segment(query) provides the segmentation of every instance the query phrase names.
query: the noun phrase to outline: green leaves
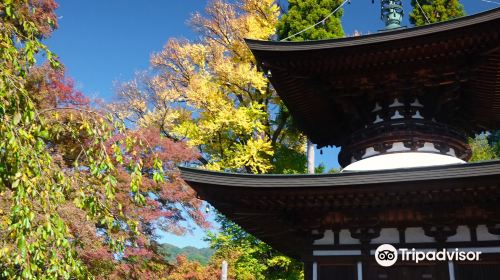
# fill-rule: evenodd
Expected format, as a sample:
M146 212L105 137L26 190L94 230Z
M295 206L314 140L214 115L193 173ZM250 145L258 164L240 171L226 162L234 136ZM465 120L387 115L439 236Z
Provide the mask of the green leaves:
M469 144L471 148L472 155L469 161L472 162L489 160L498 159L500 155L496 154L494 148L495 147L492 147L488 141L487 135L483 134L481 134L474 138L469 138Z
M410 15L410 21L413 25L419 26L431 23L435 23L449 20L460 17L465 16L465 11L463 6L459 0L417 0L412 0L411 2L413 9Z
M13 16L11 3L10 3L11 1L10 0L6 0L5 2L4 0L5 8L5 13L8 17L12 17Z
M155 156L153 163L153 169L155 170L153 173L153 178L154 182L159 183L164 182L164 177L163 162L159 159L156 157Z
M13 125L18 125L21 119L21 114L18 112L17 111L14 115L13 120Z
M288 2L289 6L287 14L283 15L280 20L277 27L277 32L280 39L283 39L299 32L313 25L322 20L342 3L342 0L289 0ZM340 10L320 24L296 36L289 39L292 41L299 41L316 40L338 38L343 37L344 35L340 19L343 14L343 9Z
M56 6L53 0L30 1L24 0L17 1L3 0L1 5L2 23L0 30L0 246L1 277L7 279L87 279L89 275L76 253L78 232L71 230L63 217L65 206L78 213L82 212L85 221L85 216L100 226L108 235L106 240L112 250L124 250L124 236L115 236L111 234L129 224L134 236L138 229L138 222L124 215L120 204L116 199L118 184L117 165L129 164L134 165L130 201L143 205L147 199L140 192L142 181L143 164L137 157L124 158L121 142L109 148L112 137L125 130L125 126L110 115L104 116L87 108L75 108L72 112L64 111L59 122L46 120L59 117L51 114L61 108L51 108L45 112L38 110L41 102L36 95L41 92L32 92L28 72L31 76L38 52L44 52L53 68L59 66L57 59L40 41L41 37L48 35L56 25L56 17L53 10ZM158 182L162 181L162 163L159 159L154 165L159 170L154 170ZM136 139L127 139L127 150L132 151L137 143Z
M238 280L251 279L279 279L296 280L303 279L302 264L288 257L281 254L273 249L268 245L247 233L237 225L219 214L216 219L221 225L221 231L217 234L209 234L209 240L212 248L217 250L211 260L228 260L231 274L230 277Z

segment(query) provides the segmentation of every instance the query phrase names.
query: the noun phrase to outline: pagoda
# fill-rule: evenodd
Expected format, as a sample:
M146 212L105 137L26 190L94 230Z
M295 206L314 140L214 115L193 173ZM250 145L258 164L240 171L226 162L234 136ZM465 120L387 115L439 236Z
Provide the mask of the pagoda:
M500 128L500 9L422 27L400 28L402 12L400 2L383 0L382 16L387 28L377 34L329 40L298 42L282 42L247 40L247 44L300 128L318 147L331 146L341 147L339 162L344 171L336 174L300 175L258 175L215 172L190 168L181 168L183 179L197 191L198 195L246 230L281 252L304 262L305 280L354 279L475 279L479 280L500 279L500 161L466 163L472 154L466 139L481 132ZM380 266L375 260L376 249L382 244L390 244L397 248L406 248L426 251L444 249L481 251L481 259L474 261L399 261L391 267Z

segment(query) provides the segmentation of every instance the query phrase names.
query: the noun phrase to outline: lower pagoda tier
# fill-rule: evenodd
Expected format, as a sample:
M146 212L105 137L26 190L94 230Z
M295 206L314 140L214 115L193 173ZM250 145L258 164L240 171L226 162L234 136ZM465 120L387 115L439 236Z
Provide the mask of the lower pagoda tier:
M305 263L306 279L401 279L407 275L413 275L408 279L496 279L500 273L500 161L485 162L414 168L315 175L259 175L224 173L181 167L182 178L195 189L201 199L208 201L227 217L274 248ZM384 268L375 264L374 253L378 246L387 243L397 247L428 249L452 248L471 249L481 249L481 262L414 263L402 262L392 268ZM331 278L331 275L345 275L339 278ZM467 278L472 274L478 277Z

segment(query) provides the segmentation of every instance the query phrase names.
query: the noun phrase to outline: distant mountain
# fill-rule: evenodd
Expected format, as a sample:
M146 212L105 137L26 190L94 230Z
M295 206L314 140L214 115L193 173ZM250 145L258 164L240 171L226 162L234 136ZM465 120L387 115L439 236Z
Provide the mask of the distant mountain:
M203 265L207 264L214 252L214 250L209 248L203 248L199 249L191 246L184 247L183 249L171 244L165 243L160 245L160 251L167 261L172 264L176 262L176 257L179 255L184 255L189 259L187 260L196 261Z

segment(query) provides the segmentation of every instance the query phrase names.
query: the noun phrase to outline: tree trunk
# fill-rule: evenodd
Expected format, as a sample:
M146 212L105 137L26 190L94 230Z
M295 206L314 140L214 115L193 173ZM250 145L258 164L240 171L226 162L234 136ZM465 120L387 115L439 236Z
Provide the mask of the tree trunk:
M314 174L315 172L315 168L314 161L315 163L314 156L314 145L308 138L307 145L307 173L310 174Z

